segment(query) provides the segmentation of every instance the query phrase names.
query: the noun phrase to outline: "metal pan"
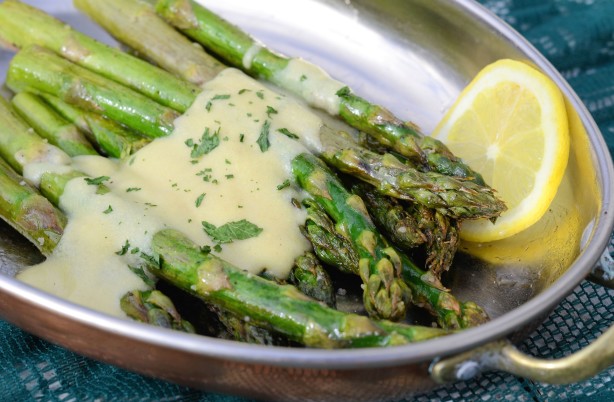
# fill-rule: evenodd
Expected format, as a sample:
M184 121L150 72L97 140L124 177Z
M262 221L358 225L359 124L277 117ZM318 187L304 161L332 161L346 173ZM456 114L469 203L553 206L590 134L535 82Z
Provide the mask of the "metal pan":
M471 0L351 0L261 0L253 3L240 0L211 0L206 4L281 52L310 59L366 97L391 108L397 115L410 119L429 132L466 83L486 64L505 57L527 61L551 76L566 96L571 124L572 148L565 179L549 212L537 225L513 238L490 244L464 244L447 283L461 299L471 299L484 306L493 319L485 325L440 339L386 349L340 350L315 350L259 346L172 332L106 316L48 295L13 279L15 271L42 259L28 243L7 226L0 226L0 315L21 328L84 355L141 373L202 389L277 400L373 400L405 397L434 387L440 381L466 378L485 367L496 367L550 382L573 381L580 379L561 375L580 367L591 367L588 376L612 363L614 329L608 332L585 354L604 358L596 362L576 361L560 370L544 370L516 352L512 345L536 328L552 309L587 276L602 254L614 225L613 187L614 177L611 159L598 129L584 106L556 70L514 30ZM106 40L101 31L77 14L68 1L33 2L82 30ZM4 74L10 54L0 52L0 73Z

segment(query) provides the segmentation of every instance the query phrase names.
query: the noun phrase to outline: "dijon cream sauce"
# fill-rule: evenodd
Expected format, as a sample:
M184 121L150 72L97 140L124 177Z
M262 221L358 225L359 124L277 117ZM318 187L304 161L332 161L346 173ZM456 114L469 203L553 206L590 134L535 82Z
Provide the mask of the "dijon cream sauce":
M227 69L206 85L191 108L175 122L175 130L169 137L156 139L127 160L120 162L94 156L74 157L73 166L91 177L109 176L105 184L112 191L101 195L82 178L71 180L61 199L61 206L70 218L65 234L51 257L40 265L29 268L19 275L20 279L60 296L95 309L120 316L119 297L129 290L146 288L144 282L126 266L138 266L140 252L151 253L151 237L158 230L168 226L182 231L199 245L210 245L216 249L215 253L236 266L254 273L264 269L282 278L287 276L295 258L311 247L298 228L305 221L305 212L291 202L303 196L292 180L290 162L300 152L320 150L319 133L322 120L305 107L269 89L235 69ZM254 237L218 245L203 231L203 221L219 227L227 223L245 220L263 230ZM217 136L218 145L198 147L203 143L214 143ZM129 243L129 247L121 256L117 253Z
M333 116L339 115L340 103L340 98L335 94L346 85L334 79L320 67L300 58L292 58L284 69L276 73L272 78L273 82L299 96L312 106L326 111Z

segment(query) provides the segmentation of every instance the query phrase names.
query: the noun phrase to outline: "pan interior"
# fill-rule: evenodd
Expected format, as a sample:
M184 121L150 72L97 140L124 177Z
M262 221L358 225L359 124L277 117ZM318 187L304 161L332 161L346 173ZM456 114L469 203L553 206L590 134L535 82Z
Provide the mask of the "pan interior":
M345 82L359 94L375 102L388 107L398 116L416 123L427 133L431 131L465 85L483 66L501 58L527 59L522 50L484 24L476 24L470 15L446 1L419 0L408 2L389 0L374 2L367 0L337 1L329 0L303 0L299 3L265 0L253 5L240 0L215 0L208 3L208 7L219 12L273 48L288 55L300 56L320 65L336 78ZM566 271L581 254L592 234L591 230L599 216L601 193L596 163L583 124L569 106L572 141L570 159L565 178L550 209L541 221L528 230L506 240L487 244L464 243L445 282L461 300L472 300L483 306L492 318L496 318L523 304L549 287ZM6 224L0 224L0 272L12 277L21 268L43 260L33 247ZM84 18L70 13L58 16L84 31L108 41L98 28L84 22ZM348 310L359 310L356 296L350 295L340 303ZM4 76L9 56L0 52L0 72ZM351 279L341 277L339 287L345 287Z

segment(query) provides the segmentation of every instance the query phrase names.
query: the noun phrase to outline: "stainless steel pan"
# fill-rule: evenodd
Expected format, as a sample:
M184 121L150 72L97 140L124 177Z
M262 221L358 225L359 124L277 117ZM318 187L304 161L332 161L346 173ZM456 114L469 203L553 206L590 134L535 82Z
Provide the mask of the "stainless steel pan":
M434 387L438 382L467 378L484 368L497 368L551 382L577 381L581 378L568 376L569 371L588 376L614 362L614 329L610 329L585 353L546 367L519 354L513 345L535 329L554 307L586 277L597 262L608 241L614 223L613 188L614 175L611 160L598 129L583 105L557 71L516 32L476 3L469 0L299 0L288 2L281 0L209 0L208 5L279 51L311 59L370 99L390 107L396 114L411 119L429 132L465 84L485 65L501 58L523 59L545 72L559 85L567 100L571 120L572 150L565 179L548 214L535 226L509 240L484 245L466 244L447 283L461 299L472 299L486 308L493 320L480 327L443 338L395 348L329 351L257 346L178 333L109 317L50 296L11 278L20 268L41 259L31 246L7 226L0 226L0 315L28 331L84 355L148 375L207 390L281 400L373 400L405 397ZM32 1L82 30L106 40L101 31L77 14L68 1ZM4 75L10 54L0 52L0 72Z

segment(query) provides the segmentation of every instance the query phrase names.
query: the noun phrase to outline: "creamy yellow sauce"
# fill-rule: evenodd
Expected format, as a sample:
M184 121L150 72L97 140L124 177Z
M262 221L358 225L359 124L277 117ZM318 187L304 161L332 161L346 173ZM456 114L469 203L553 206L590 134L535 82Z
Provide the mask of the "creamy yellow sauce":
M292 180L290 162L298 154L309 150L317 152L321 146L319 138L321 119L304 106L267 88L235 69L227 69L203 87L203 91L188 111L176 121L173 135L153 141L126 161L115 161L96 156L74 157L72 166L92 177L109 176L104 183L111 191L105 194L96 193L98 187L87 183L83 178L72 179L61 198L61 207L70 219L60 243L50 258L20 274L19 279L57 295L98 310L120 316L119 299L127 290L147 288L145 284L127 265L138 266L140 252L151 253L151 236L160 228L171 227L183 232L199 245L210 245L216 254L240 268L256 274L264 269L281 278L287 276L295 258L311 247L298 228L305 221L305 212L294 205L293 200L300 200L303 196ZM203 221L218 228L228 223L243 220L262 230L255 237L218 244L203 229ZM33 180L49 167L38 162L29 168ZM116 254L129 243L128 249L121 255Z
M344 84L334 79L321 68L300 58L292 58L284 69L277 73L272 78L273 82L299 96L312 106L326 111L333 116L339 115L340 102L340 98L336 95L338 91L344 87Z

